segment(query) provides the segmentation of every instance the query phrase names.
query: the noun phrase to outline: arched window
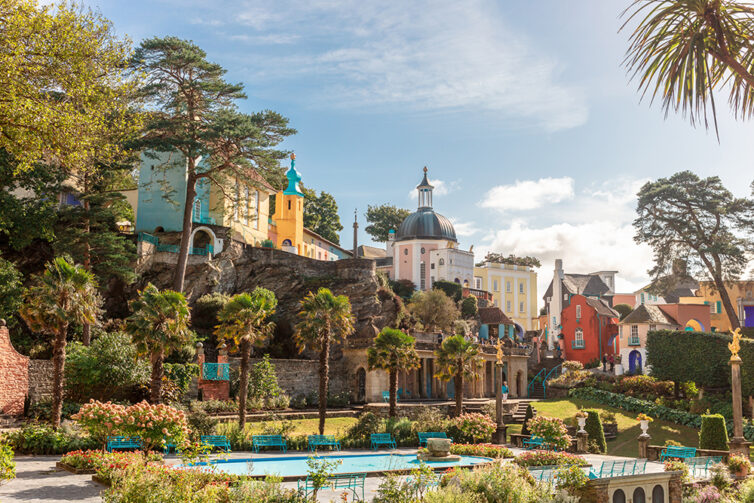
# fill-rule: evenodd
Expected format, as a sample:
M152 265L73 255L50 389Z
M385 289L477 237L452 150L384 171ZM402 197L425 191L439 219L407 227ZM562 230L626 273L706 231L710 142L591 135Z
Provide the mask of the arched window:
M621 489L617 489L613 495L612 503L626 503L626 497L624 492Z
M282 242L282 246L292 246L292 243L290 239L286 239Z
M581 305L576 305L576 309L575 307L576 312L576 316L577 320L581 319L582 312L581 307Z
M652 503L665 503L665 495L663 486L658 484L653 488L652 493Z
M455 283L460 284L460 280L459 278L455 278L454 281Z
M633 494L632 503L646 503L645 493L643 489L644 488L638 487L634 490Z
M441 265L441 266L445 264L445 262L443 258L440 258L439 261L439 265Z

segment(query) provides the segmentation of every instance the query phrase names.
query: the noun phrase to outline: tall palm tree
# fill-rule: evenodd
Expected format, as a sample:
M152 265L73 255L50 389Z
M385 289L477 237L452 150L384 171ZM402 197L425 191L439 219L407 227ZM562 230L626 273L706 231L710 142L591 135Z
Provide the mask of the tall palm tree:
M729 86L729 102L737 117L747 118L754 114L754 44L754 7L747 2L732 0L634 0L623 14L626 21L620 30L637 20L638 24L630 36L630 44L624 63L633 77L638 79L642 95L650 94L652 100L660 96L665 113L672 111L688 114L692 125L701 122L708 128L707 109L711 108L714 127L717 132L716 110L713 91L722 86Z
M462 413L463 399L463 387L465 378L478 379L482 359L479 355L479 349L477 345L466 339L461 335L455 335L445 339L435 352L437 359L438 371L434 376L445 381L454 380L455 396L456 403L455 412L456 417Z
M352 334L354 330L354 322L349 299L345 295L335 296L328 288L320 288L316 293L310 292L302 299L300 315L302 319L296 326L294 338L300 351L309 349L320 352L320 361L319 372L320 376L319 389L319 433L324 435L328 391L329 355L331 344Z
M131 302L132 314L126 319L126 331L131 334L140 353L149 355L152 366L150 393L150 402L155 403L161 402L161 391L163 375L163 362L165 357L175 350L185 347L192 339L192 333L189 328L190 318L190 312L188 304L183 294L170 290L161 291L150 283L139 293L139 297Z
M82 267L63 257L57 257L47 264L45 272L35 279L35 284L25 292L24 303L19 313L32 330L54 335L53 350L53 399L51 419L53 427L57 428L60 424L63 398L63 378L65 365L67 334L69 326L73 323L96 323L100 310L101 301L93 274Z
M370 370L381 369L389 372L389 417L395 417L396 410L397 382L397 375L399 371L406 371L420 367L420 360L415 348L415 339L401 331L393 328L385 327L374 340L372 346L367 349L367 362Z
M245 426L251 351L252 346L261 344L269 338L274 329L274 323L267 320L275 311L277 304L277 300L273 292L264 288L256 287L251 294L245 293L236 295L228 301L218 315L219 323L216 328L215 333L218 338L226 339L234 342L241 352L241 370L239 396L239 424L242 431Z

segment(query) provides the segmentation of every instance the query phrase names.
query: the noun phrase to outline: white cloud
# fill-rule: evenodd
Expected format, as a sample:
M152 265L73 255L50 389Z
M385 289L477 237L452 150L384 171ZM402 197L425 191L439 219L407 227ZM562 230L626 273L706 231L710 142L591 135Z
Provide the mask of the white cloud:
M479 204L483 207L495 209L500 211L513 210L530 210L557 203L574 198L574 181L571 177L555 178L548 177L537 180L516 181L514 185L498 185L489 190Z
M460 189L460 181L452 181L448 182L441 180L435 180L429 179L429 183L434 187L433 192L433 197L440 196L444 196L449 194L459 189ZM416 189L414 189L409 192L409 196L412 200L416 200L418 196L418 193Z
M456 232L456 235L460 237L468 237L476 234L482 230L473 222L462 221L454 218L449 218Z

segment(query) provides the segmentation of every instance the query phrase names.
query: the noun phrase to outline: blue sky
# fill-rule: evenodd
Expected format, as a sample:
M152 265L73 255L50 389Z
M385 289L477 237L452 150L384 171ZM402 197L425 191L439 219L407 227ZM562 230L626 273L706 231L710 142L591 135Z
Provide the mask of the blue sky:
M479 259L487 250L540 256L540 289L549 282L554 258L563 258L567 272L619 269L618 290L631 291L645 282L651 251L632 243L635 193L644 181L688 168L704 176L716 174L739 196L750 193L754 127L733 121L725 105L725 96L719 96L721 142L710 132L693 128L680 116L665 118L660 108L642 101L620 64L627 44L618 15L630 0L540 0L536 2L449 1L373 2L342 0L287 1L84 0L114 22L116 30L138 42L146 37L173 35L192 40L208 52L208 58L227 67L229 80L244 82L249 98L240 107L247 112L269 107L286 115L299 133L284 145L295 151L304 182L313 189L330 191L338 202L343 224L342 243L349 248L354 207L358 209L363 230L366 205L388 202L408 208L415 206L412 190L419 181L424 164L436 186L435 209L454 221L462 248L472 245ZM370 241L362 230L361 243Z

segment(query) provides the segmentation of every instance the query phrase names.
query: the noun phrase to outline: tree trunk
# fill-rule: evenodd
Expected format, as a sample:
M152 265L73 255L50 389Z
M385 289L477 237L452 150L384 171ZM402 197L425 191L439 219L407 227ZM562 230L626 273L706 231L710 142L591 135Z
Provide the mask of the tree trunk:
M163 360L164 356L162 351L156 352L151 355L152 368L150 394L150 401L153 405L161 402L161 392L163 373Z
M327 398L329 374L329 359L330 339L329 332L324 339L320 356L320 363L319 402L319 434L324 434L327 406Z
M178 292L183 292L185 274L189 252L189 246L192 229L192 224L193 202L196 195L196 191L195 186L196 180L193 174L193 169L189 168L190 173L187 182L186 195L184 207L182 232L179 250L178 260L174 274L173 289ZM195 162L190 159L190 163Z
M390 392L389 401L389 417L395 417L396 413L397 391L397 370L392 368L389 372L389 394Z
M731 330L734 331L738 328L740 328L740 322L735 308L732 303L724 282L722 279L715 278L715 285L719 292L724 309L729 319L731 326Z
M679 399L680 397L680 385L678 381L673 381L674 387L674 397L675 399Z
M454 376L455 396L456 405L455 406L455 417L462 415L463 401L463 385L464 383L463 374L460 372Z
M241 373L239 387L239 421L240 431L243 432L246 421L246 405L248 393L250 359L251 347L250 341L243 339L241 343Z
M52 391L53 397L51 415L51 420L53 428L58 428L61 422L63 399L63 385L66 350L68 323L64 323L59 327L59 331L53 344L53 384Z
M91 231L90 214L90 202L86 197L88 194L88 177L85 173L84 180L84 188L83 186L85 197L83 202L84 212L84 250L83 265L86 270L91 272L91 251L89 241L89 236ZM82 342L85 346L89 346L91 341L91 327L88 322L84 322L82 330Z

